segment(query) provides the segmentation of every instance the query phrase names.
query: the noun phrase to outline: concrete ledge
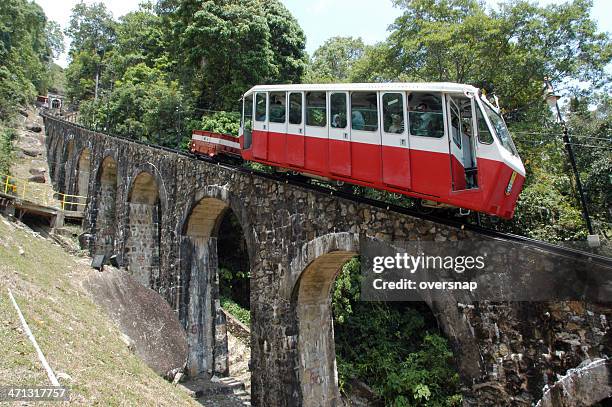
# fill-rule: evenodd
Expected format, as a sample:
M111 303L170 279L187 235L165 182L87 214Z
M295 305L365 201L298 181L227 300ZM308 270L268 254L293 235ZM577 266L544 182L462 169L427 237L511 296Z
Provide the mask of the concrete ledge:
M223 309L220 310L225 314L226 318L227 329L235 336L244 341L250 343L250 328L248 327L232 315L227 311Z

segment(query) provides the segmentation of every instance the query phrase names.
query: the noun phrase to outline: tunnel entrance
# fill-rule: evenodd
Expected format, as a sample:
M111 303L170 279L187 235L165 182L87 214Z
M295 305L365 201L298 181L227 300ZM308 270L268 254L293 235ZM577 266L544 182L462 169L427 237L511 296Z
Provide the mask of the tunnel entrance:
M117 162L110 156L104 159L98 172L99 198L98 210L96 220L95 230L96 242L95 240L94 255L103 254L109 256L113 254L116 225L116 209L117 187Z
M127 237L125 247L125 262L131 275L145 287L155 289L159 286L160 266L160 231L162 210L157 182L151 174L143 171L134 180L128 199L128 222Z

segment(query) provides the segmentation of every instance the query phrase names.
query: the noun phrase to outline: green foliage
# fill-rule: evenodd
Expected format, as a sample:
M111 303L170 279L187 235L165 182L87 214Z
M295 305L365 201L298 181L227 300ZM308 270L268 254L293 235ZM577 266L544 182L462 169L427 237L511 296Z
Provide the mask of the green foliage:
M116 34L115 29L115 23L111 13L102 2L96 3L89 5L81 1L74 6L72 10L69 26L64 33L71 38L70 56L73 56L81 52L88 52L102 56L112 48Z
M54 47L58 40L54 35L55 24L47 20L41 8L36 3L24 0L3 0L0 4L0 120L5 120L9 118L17 107L33 101L36 92L45 93L47 86L47 71ZM46 34L53 34L49 38Z
M14 130L5 128L2 126L0 126L0 175L8 175L9 171L13 158L13 148L12 141L16 138L17 134Z
M115 22L111 14L103 3L95 3L90 5L82 2L76 4L72 10L69 26L64 33L71 38L71 46L69 52L71 62L66 72L67 82L67 96L75 103L97 96L100 90L106 86L101 81L108 55L112 50L116 40Z
M250 87L259 83L286 83L300 80L306 67L304 34L295 20L280 1L229 1L161 0L154 6L150 3L143 3L139 10L114 21L103 4L78 4L73 10L70 27L66 32L72 39L71 63L66 73L69 98L82 104L82 117L88 124L136 138L175 147L187 145L192 128L203 128L237 134L239 119L232 113L202 117L200 112L208 110L237 110L240 96Z
M250 311L242 307L230 298L225 297L221 297L221 307L227 311L241 322L247 326L250 326L251 318Z
M308 73L307 82L316 83L341 82L348 82L352 75L352 66L363 57L365 46L361 38L345 37L333 37L329 39L314 52Z
M237 137L239 132L240 122L240 113L230 112L216 112L212 114L203 116L198 129L225 134L230 134Z
M360 286L361 282L360 265L359 259L355 257L345 264L342 268L335 281L332 293L332 309L335 323L342 324L353 314L353 305L360 299Z
M598 86L610 80L604 69L612 57L612 47L608 34L596 32L596 23L588 16L592 3L587 0L577 0L559 5L539 6L523 1L502 3L499 11L487 11L482 3L475 0L451 0L443 1L421 0L396 0L396 4L405 11L396 21L386 44L385 52L372 55L383 59L387 63L373 63L373 67L390 66L396 78L409 80L432 81L449 81L474 84L499 95L503 106L516 115L526 115L528 110L544 108L541 98L542 79L546 76L554 80L572 79L588 81Z
M547 172L534 168L529 176L537 180L529 183L524 189L517 204L516 214L512 226L521 233L532 238L551 241L578 240L586 238L586 233L581 212L575 205L575 197L566 195L565 191L571 190L569 177L563 174Z
M438 334L433 326L433 316L427 314L425 304L383 303L359 301L360 277L360 261L355 257L345 265L336 280L332 293L332 303L338 372L341 389L345 389L349 379L356 378L370 385L388 406L459 406L461 401L459 376L454 368L453 355L446 340Z
M612 162L612 97L608 94L598 94L591 98L573 99L569 110L568 121L570 136L573 142L582 145L574 146L577 164L581 171L581 181L586 192L589 208L596 218L602 225L599 229L607 233L608 239L612 238L611 230L612 218L612 180L611 176ZM588 110L588 103L595 105L596 109L592 111Z
M49 65L48 84L49 92L60 94L65 94L66 84L66 78L64 70L62 67L54 63Z
M193 95L197 100L198 107L220 110L232 110L241 94L254 84L269 83L282 83L299 81L305 71L304 34L295 20L279 0L266 1L254 0L241 1L235 0L220 2L216 1L164 0L159 2L158 7L173 30L173 35L177 40L175 51L181 62L180 73L183 85L195 91Z

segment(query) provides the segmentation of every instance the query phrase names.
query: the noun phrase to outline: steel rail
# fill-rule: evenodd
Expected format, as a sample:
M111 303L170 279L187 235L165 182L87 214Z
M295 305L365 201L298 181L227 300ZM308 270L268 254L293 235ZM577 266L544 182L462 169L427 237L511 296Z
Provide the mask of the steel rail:
M492 238L528 245L551 253L597 264L612 268L612 257L597 254L577 249L560 246L555 244L511 233L503 232L469 223L431 214L425 214L413 209L353 194L348 192L329 189L322 186L299 181L283 173L268 173L247 168L240 165L235 165L228 163L222 163L207 156L194 154L189 152L132 139L124 136L102 133L87 128L79 124L70 122L46 113L40 113L45 117L95 133L120 140L137 144L179 155L184 157L218 166L223 168L280 182L328 195L333 195L340 198L405 215L475 233Z

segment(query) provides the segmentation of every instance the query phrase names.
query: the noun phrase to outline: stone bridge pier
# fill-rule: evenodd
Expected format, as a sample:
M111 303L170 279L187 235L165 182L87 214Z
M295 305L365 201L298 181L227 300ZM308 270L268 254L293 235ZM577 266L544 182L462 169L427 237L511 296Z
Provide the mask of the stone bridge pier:
M219 311L218 240L220 222L229 211L234 213L244 233L250 267L252 405L264 407L289 406L338 406L339 401L331 309L331 286L343 264L359 253L365 241L390 242L398 240L437 241L475 239L475 235L455 228L388 211L268 179L90 131L51 117L45 117L50 173L56 188L66 193L87 192L87 207L83 227L90 253L116 255L120 265L144 285L160 293L171 304L188 335L190 355L186 365L191 374L203 372L225 375L228 371L227 344L224 315ZM465 405L505 405L528 406L542 398L542 388L587 359L604 358L611 353L609 321L612 314L610 305L581 302L505 303L480 302L465 307L450 295L426 301L453 349L464 386Z

